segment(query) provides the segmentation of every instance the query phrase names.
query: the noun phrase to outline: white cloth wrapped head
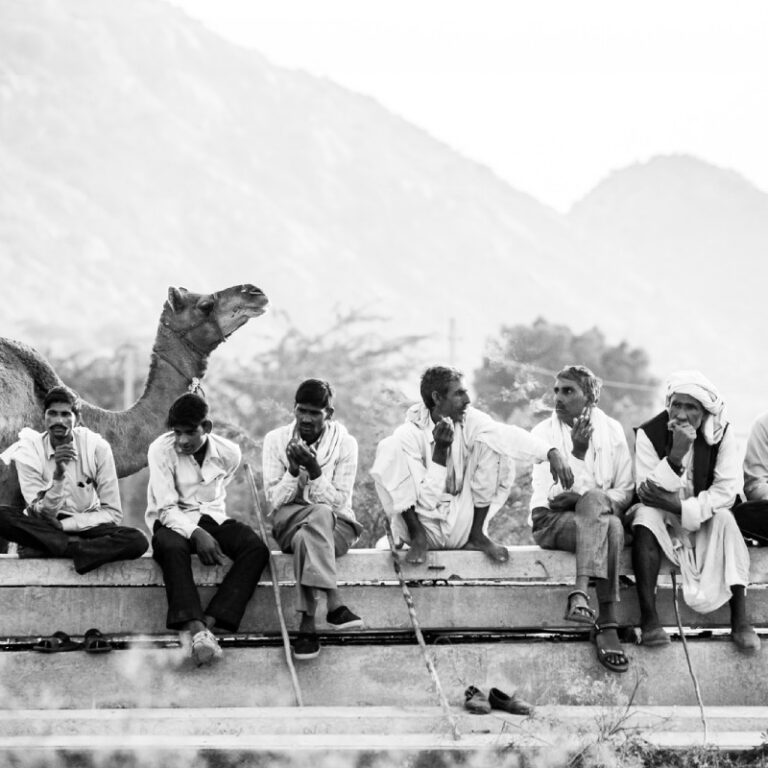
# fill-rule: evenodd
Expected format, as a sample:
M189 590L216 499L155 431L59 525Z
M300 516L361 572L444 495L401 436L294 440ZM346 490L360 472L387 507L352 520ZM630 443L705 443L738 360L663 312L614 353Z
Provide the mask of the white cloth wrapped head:
M725 404L716 387L700 372L696 370L683 370L671 374L666 383L666 407L669 408L672 396L676 394L687 395L697 400L706 412L701 426L702 434L706 442L710 445L717 443L721 440L726 426L728 422Z

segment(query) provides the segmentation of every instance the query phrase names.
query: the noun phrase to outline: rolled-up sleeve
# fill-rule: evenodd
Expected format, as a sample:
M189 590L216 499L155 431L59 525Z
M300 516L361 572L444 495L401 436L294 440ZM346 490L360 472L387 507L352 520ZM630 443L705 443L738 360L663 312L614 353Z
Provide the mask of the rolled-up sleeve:
M747 443L743 468L744 472L744 491L748 500L768 500L768 414L764 414L752 426Z

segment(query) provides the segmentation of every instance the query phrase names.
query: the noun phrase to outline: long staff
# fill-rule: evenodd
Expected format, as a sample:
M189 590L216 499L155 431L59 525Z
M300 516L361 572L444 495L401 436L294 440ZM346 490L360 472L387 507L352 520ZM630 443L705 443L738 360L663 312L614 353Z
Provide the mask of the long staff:
M457 724L444 693L432 658L427 649L417 616L412 596L403 575L388 515L384 513L384 521L395 572L398 578L407 607L411 623L415 632L418 643L422 651L427 669L432 680L445 715L451 727L453 738L457 740L461 739Z
M673 590L673 602L676 619L681 638L688 667L693 683L696 696L700 711L700 716L703 726L703 739L705 744L708 743L708 726L706 718L698 680L694 671L688 650L686 637L682 625L678 604L676 575L674 571L671 573Z
M276 609L280 625L284 651L292 682L296 699L297 705L303 707L303 701L300 687L292 657L288 632L284 618L280 594L278 575L274 560L271 556L269 562L271 579ZM268 539L259 501L257 488L252 469L249 465L245 463L244 468L246 472L253 497L256 513L256 517L260 536L266 545Z

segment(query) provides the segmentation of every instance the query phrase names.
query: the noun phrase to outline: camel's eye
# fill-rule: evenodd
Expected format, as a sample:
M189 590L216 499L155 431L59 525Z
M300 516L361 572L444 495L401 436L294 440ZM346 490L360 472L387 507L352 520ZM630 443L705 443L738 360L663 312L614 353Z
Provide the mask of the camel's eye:
M211 299L202 299L198 304L198 309L204 313L209 314L215 306L215 302Z

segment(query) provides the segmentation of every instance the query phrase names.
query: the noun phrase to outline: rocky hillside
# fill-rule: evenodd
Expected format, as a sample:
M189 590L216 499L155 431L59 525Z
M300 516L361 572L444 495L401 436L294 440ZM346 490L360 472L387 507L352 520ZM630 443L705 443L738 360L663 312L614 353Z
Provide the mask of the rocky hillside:
M698 365L755 407L764 395L748 383L760 372L762 252L768 243L767 197L740 177L690 158L670 157L615 173L564 217L365 97L303 73L276 68L258 54L227 43L161 0L108 3L97 0L3 1L0 5L0 278L5 289L0 315L1 331L41 348L82 349L151 337L168 284L206 291L249 280L263 288L272 299L273 315L250 324L239 335L240 350L249 350L284 311L302 328L316 328L341 307L363 308L388 319L391 333L420 331L434 335L424 349L424 362L446 359L449 318L456 318L458 362L469 369L478 363L483 339L504 323L528 322L541 315L580 330L598 324L614 343L623 337L647 348L660 376L676 365Z

